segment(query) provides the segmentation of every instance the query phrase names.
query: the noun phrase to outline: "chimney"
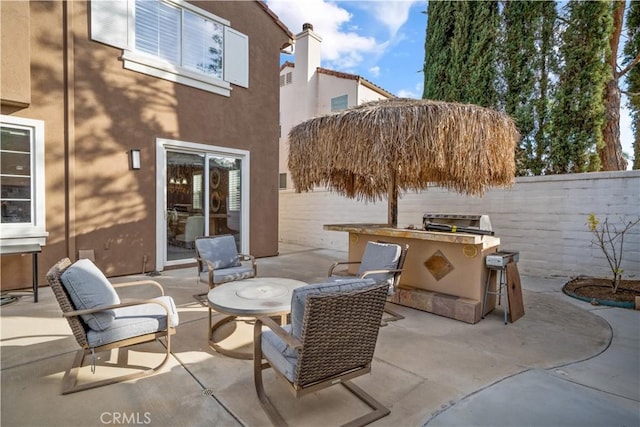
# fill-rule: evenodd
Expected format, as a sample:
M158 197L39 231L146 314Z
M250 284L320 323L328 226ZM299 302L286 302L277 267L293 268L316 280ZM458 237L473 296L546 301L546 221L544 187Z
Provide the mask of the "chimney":
M302 32L295 36L295 65L293 73L293 77L294 93L303 105L296 113L294 123L300 122L316 115L316 108L318 95L317 82L318 77L316 70L321 65L320 46L323 39L313 31L313 25L309 23L303 23Z
M321 62L320 53L320 46L323 39L313 31L313 25L309 23L304 23L302 27L302 32L295 36L295 73L294 78L300 81L309 82L315 74L317 67L320 67Z

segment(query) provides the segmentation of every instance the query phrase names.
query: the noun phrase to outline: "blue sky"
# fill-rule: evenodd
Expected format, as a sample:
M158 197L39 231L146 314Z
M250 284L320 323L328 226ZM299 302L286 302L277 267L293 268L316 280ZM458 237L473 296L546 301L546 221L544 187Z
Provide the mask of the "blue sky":
M424 46L427 15L421 12L426 10L427 4L425 0L368 1L364 0L338 1L318 0L266 0L267 5L295 35L302 30L302 24L306 22L313 24L315 32L323 38L321 48L322 66L333 70L357 74L400 97L421 98L423 90L423 78ZM628 112L624 107L621 112L621 140L623 151L633 156L631 124ZM292 56L282 55L282 63L286 60L295 61Z
M322 37L321 53L323 67L339 71L357 74L397 95L418 98L422 97L423 76L421 72L424 60L424 46L426 23L426 15L420 12L426 10L426 1L377 1L267 0L268 5L295 35L302 30L302 24L306 22L313 24L315 32ZM294 60L283 55L283 60Z

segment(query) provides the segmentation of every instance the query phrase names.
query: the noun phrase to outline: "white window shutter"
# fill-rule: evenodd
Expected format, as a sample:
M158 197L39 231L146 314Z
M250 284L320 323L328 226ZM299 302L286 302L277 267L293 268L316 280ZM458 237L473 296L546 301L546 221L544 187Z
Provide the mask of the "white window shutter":
M249 55L248 36L233 29L225 26L224 41L224 80L230 83L247 88L249 87Z
M91 0L91 39L112 46L123 49L129 49L128 25L129 21L129 0Z

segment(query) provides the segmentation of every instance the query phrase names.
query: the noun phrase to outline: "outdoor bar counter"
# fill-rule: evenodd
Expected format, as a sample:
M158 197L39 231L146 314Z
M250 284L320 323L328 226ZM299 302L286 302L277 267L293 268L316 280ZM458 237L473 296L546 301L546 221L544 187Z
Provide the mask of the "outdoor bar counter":
M324 230L349 232L349 261L360 261L368 241L409 244L409 247L399 287L390 298L391 302L463 321L469 323L477 323L482 317L482 301L486 282L489 271L484 264L486 255L497 251L501 240L496 236L427 231L416 229L393 228L387 225L369 224L324 224ZM495 309L495 296L489 296L485 313ZM354 266L352 273L356 273L358 266ZM492 276L492 287L495 280Z

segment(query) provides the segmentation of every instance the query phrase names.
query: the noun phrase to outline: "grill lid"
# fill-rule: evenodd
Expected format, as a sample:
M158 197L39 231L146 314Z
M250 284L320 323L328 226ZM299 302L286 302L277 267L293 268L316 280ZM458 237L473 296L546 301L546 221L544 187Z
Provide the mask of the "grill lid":
M427 231L458 232L485 235L494 235L488 215L458 214L427 213L423 215L423 228Z

